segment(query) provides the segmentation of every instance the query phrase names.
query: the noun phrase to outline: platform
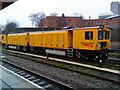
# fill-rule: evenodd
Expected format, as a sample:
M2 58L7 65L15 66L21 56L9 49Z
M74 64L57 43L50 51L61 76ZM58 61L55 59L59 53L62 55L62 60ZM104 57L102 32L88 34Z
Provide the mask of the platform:
M26 79L15 73L0 65L0 90L4 88L9 88L9 90L13 90L17 88L23 88L23 89L27 88L25 89L29 88L30 90L33 89L37 90L35 89L44 90L43 88Z

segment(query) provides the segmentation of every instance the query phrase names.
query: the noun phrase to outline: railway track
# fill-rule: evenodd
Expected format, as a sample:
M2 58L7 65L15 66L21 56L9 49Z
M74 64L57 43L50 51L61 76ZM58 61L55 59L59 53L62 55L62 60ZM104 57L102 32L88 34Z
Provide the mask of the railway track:
M50 59L49 60L48 59L46 64L46 62L38 61L36 61L36 62L45 64L59 68L66 69L64 70L69 70L75 72L85 75L90 75L88 76L99 78L99 79L109 81L115 83L120 84L120 80L119 82L120 77L118 76L120 76L120 72L119 71L116 73L107 71L103 69L103 71L101 68L97 68L87 67L87 65L83 66L82 64L82 66L78 65L74 65L75 66L78 68L78 66L80 70L80 68L83 69L84 67L84 71L78 70L72 68L64 67L63 65L61 66L53 64L48 63ZM61 62L67 64L68 66L68 64L72 65L74 64L72 64L65 62L60 61L56 61L56 62L60 62L61 64ZM39 58L41 57L37 57L37 55L31 57L35 57ZM97 74L92 74L94 72ZM87 71L88 71L89 69L89 72L84 72ZM28 55L29 57L31 56L29 55ZM46 57L43 58L46 59ZM56 60L51 60L54 61ZM47 61L45 60L43 60L45 61Z
M120 66L120 59L118 58L109 58L109 63L115 64L119 64Z
M14 64L7 61L6 63L6 61L2 59L2 66L6 67L7 68L17 74L25 78L26 79L27 79L38 85L42 87L46 90L50 90L48 89L53 90L73 90L73 88L65 85L54 80L51 80L51 79L39 74L29 70L22 67L17 66L19 65L14 65Z

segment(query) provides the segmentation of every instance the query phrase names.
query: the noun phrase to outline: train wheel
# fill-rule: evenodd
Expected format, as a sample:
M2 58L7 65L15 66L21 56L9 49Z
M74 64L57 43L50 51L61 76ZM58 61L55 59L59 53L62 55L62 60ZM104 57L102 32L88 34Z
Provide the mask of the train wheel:
M77 58L81 58L81 53L79 52L77 52L76 55Z
M6 51L8 49L8 45L6 43L5 47Z
M17 46L17 50L20 50L20 46Z
M30 51L33 52L34 51L34 47L30 47Z
M27 47L25 46L23 46L23 51L26 52L27 51Z

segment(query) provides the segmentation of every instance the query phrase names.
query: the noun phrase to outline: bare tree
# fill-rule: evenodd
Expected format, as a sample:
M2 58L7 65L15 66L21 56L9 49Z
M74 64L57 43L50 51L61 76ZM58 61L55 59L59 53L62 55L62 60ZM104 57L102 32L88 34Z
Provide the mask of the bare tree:
M5 26L1 25L0 26L0 34L2 34L3 29L4 31Z
M15 29L19 27L17 26L19 26L17 22L13 21L12 22L8 21L4 28L3 33L7 35L10 33L15 33Z
M63 13L62 16L57 16L57 13L52 13L50 14L51 16L50 23L52 27L53 25L54 29L54 30L59 29L60 29L66 25L65 20L65 15Z
M58 17L57 22L57 28L60 29L62 29L65 25L66 27L66 21L64 13L63 13L61 17Z
M29 17L32 23L32 26L35 25L35 27L42 27L42 20L47 16L43 13L45 12L40 12L36 13L32 13Z

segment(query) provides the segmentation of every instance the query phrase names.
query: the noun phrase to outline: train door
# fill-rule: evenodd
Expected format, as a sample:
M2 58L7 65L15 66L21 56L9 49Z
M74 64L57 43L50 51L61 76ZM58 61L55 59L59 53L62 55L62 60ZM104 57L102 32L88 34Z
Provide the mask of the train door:
M68 33L68 47L72 48L73 46L73 30L69 30Z

